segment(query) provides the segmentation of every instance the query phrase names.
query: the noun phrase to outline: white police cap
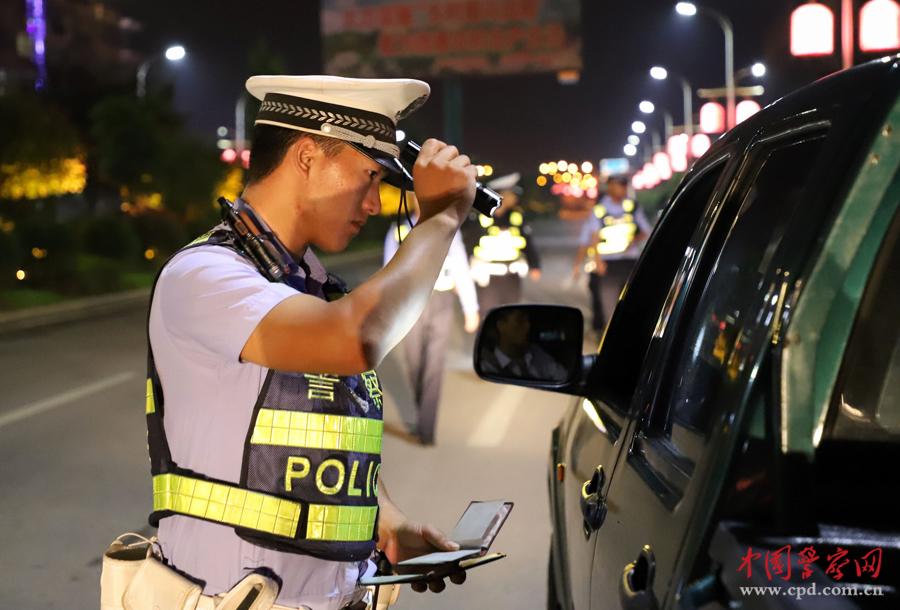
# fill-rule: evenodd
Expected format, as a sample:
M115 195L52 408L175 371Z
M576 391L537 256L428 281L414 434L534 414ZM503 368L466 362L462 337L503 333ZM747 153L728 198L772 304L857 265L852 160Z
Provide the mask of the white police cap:
M266 124L344 140L394 172L402 172L402 165L398 162L399 148L396 139L396 126L398 121L412 113L426 101L430 93L430 86L423 81L411 79L366 79L319 75L257 75L249 78L246 83L247 91L262 102L255 124Z

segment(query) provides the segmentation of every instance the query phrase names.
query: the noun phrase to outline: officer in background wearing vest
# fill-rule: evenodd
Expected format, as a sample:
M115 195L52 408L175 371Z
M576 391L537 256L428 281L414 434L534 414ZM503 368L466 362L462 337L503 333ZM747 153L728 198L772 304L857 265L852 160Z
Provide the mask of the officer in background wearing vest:
M225 222L175 255L163 266L150 299L147 415L153 480L153 524L159 526L159 542L168 565L202 584L205 597L225 593L250 572L265 572L280 582L276 608L323 610L366 607L367 592L357 581L376 570L371 559L377 545L392 563L435 550L455 550L459 547L434 527L410 520L390 501L381 472L382 390L374 368L413 326L430 298L448 250L474 199L476 171L467 156L438 140L426 140L413 171L422 216L387 266L349 293L336 277L326 272L310 247L329 253L340 252L380 208L379 182L403 179L395 136L396 122L420 106L431 91L425 82L405 79L349 79L326 76L252 76L246 89L262 103L254 125L253 154L244 192L233 205L245 227L256 225L261 239L242 242ZM270 280L281 269L285 280Z
M572 273L573 279L577 279L583 268L588 274L592 313L592 329L600 335L615 308L622 290L639 255L641 245L650 235L652 228L643 211L634 200L628 198L628 179L624 176L611 176L607 182L607 192L594 207L593 212L584 223L579 241L579 248L575 258Z
M494 217L479 216L477 221L482 230L474 247L471 262L472 273L478 288L478 297L483 312L502 305L520 302L522 298L522 279L527 275L536 282L541 276L539 255L531 236L531 228L525 223L523 213L518 204L522 190L518 185L520 174L514 173L494 179L486 185L503 196L502 205L494 211Z
M455 291L464 315L464 330L468 333L475 333L479 323L479 304L462 239L458 231L452 241L447 256L424 311L402 343L412 392L418 416L416 428L416 435L422 445L434 445L436 423L448 340L453 324L453 304ZM404 220L399 226L396 222L392 223L385 237L383 261L385 266L393 258L402 242L410 232L410 224ZM419 215L418 204L413 194L407 194L414 225Z

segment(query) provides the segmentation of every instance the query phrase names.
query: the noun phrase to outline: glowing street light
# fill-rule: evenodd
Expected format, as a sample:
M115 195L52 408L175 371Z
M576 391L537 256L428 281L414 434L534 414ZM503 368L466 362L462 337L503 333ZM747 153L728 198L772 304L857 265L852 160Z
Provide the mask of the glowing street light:
M633 144L628 143L624 146L623 150L626 155L630 157L636 155L637 151L637 147Z
M725 129L725 110L721 104L714 102L708 102L701 107L700 112L700 125L702 133L722 133Z
M632 134L628 136L627 141L630 145L637 146L640 142L640 137L634 134Z
M184 47L180 45L175 45L166 49L165 54L166 59L170 61L179 61L186 56L186 51Z
M651 101L645 100L640 102L639 109L642 113L647 114L652 114L655 109L655 105Z
M653 79L658 80L665 80L668 76L668 71L663 67L659 66L655 66L650 69L650 75Z
M681 15L686 16L694 16L697 12L697 8L695 4L690 2L678 2L675 7L677 12Z
M637 134L642 134L646 132L646 124L641 121L634 121L631 126L632 131Z
M737 105L736 114L737 123L740 123L747 119L761 110L760 104L753 100L743 100Z
M160 55L154 55L149 58L140 64L137 73L137 81L136 94L138 98L143 98L146 94L146 82L147 74L151 65ZM161 55L165 57L168 61L174 62L178 62L184 59L186 55L186 51L184 47L180 45L174 45L167 48Z
M692 156L696 158L700 158L709 150L712 144L711 140L708 135L701 133L693 136L690 143L690 148Z
M760 62L755 62L751 67L751 74L756 78L760 78L764 77L767 71L766 65Z
M862 7L860 14L860 49L865 52L891 50L900 47L900 6L893 0L871 0Z
M828 6L815 2L809 2L798 7L791 13L791 54L798 57L828 55L832 54L834 50L834 14Z
M673 173L669 157L667 153L661 151L654 154L652 161L653 164L656 168L660 179L664 181L671 179Z

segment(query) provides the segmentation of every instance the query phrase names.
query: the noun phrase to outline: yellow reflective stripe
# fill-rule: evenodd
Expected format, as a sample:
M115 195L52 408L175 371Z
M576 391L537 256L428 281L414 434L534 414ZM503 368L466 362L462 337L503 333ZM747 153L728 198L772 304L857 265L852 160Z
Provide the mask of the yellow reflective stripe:
M251 444L272 445L380 454L382 445L383 421L374 419L264 408L259 410L251 438Z
M155 412L155 401L153 391L152 381L149 377L146 382L146 398L145 413L150 414Z
M373 539L377 510L377 506L368 507L317 505L309 505L306 538L311 540L334 541L366 541Z
M241 489L235 486L211 482L175 474L166 474L153 476L153 511L170 511L229 525L242 527L289 538L295 538L302 510L300 503L258 492Z
M523 225L523 215L518 211L512 211L509 216L511 224L517 227Z

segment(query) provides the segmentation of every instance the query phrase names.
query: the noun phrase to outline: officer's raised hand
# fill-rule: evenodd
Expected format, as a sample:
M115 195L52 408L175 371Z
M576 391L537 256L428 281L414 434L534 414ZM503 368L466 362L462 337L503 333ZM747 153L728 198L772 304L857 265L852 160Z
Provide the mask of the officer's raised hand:
M415 192L421 211L421 221L439 214L450 214L460 225L466 217L474 201L475 195L476 169L467 155L460 154L457 148L435 139L429 139L424 142L413 169Z

